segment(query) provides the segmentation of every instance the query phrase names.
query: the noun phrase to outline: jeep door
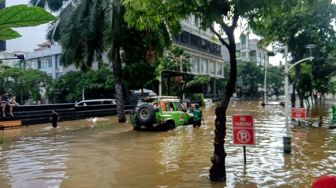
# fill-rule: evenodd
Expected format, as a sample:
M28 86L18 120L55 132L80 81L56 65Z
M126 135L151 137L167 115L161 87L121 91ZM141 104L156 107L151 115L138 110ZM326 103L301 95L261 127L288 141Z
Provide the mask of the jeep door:
M178 125L183 125L188 124L188 121L189 117L186 111L186 110L182 104L178 101L174 101L173 104L174 104L175 112L176 115L179 123Z

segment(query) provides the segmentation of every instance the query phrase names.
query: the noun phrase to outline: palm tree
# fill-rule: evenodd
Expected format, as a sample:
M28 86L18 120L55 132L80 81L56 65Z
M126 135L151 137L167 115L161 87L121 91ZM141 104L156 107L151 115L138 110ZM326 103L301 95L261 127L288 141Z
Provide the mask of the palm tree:
M102 54L107 54L109 60L112 64L114 78L118 117L120 122L126 122L124 110L124 99L122 91L122 56L125 63L129 63L125 57L137 57L136 60L145 59L145 62L153 64L163 52L164 47L171 45L170 35L165 24L161 23L157 29L136 31L134 28L129 28L127 24L124 20L125 9L122 5L120 0L31 0L31 3L40 6L47 6L52 10L57 11L61 10L59 14L59 19L52 24L48 33L48 38L60 42L63 49L61 60L64 65L69 65L73 64L85 71L90 69L94 60L98 62L98 66L102 64ZM135 45L131 43L135 39L143 39L139 47L144 49L144 55L141 53L135 55L130 47Z
M74 64L82 70L85 71L89 69L95 59L100 65L102 61L102 54L106 52L109 60L112 64L115 83L115 89L117 104L117 110L119 122L125 122L124 101L122 91L122 73L120 53L121 47L121 36L122 32L127 26L123 19L122 7L120 0L94 0L74 0L70 1L64 0L32 0L31 3L43 7L47 5L53 11L61 10L59 15L59 19L52 24L49 30L48 37L56 41L59 41L62 46L63 52L62 51L61 61L66 65Z

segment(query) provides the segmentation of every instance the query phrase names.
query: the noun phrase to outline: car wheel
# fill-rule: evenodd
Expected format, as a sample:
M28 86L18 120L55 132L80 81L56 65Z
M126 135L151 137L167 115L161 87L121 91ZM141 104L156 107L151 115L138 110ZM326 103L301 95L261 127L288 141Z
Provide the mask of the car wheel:
M136 113L137 118L140 124L147 125L152 124L154 122L154 118L155 114L154 115L154 110L153 106L152 106L148 104L144 104L140 106L139 107Z
M174 122L172 121L168 121L167 124L168 129L174 129L176 127Z

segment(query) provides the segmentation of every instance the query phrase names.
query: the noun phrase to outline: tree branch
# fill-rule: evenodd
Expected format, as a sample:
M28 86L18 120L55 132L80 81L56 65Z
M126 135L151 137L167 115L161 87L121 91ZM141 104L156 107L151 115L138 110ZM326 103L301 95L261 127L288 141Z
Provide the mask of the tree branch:
M231 26L230 25L230 29L235 29L237 26L237 24L239 17L238 13L237 15L237 10L234 10L234 13Z
M213 26L211 26L210 29L218 38L221 42L223 45L227 47L228 50L229 48L229 44L224 40L220 34L216 31L215 30Z

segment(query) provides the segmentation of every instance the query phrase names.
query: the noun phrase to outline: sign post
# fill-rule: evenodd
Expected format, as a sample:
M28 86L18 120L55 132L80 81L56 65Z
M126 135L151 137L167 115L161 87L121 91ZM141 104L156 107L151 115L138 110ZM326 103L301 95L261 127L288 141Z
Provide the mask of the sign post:
M302 119L306 118L306 109L304 108L292 108L291 111L291 118L294 119L298 119L298 124L300 127L300 119Z
M243 146L244 154L244 164L246 164L246 146L249 145L254 145L254 125L253 116L251 115L233 115L232 119L233 131L233 144L237 145L241 145Z

